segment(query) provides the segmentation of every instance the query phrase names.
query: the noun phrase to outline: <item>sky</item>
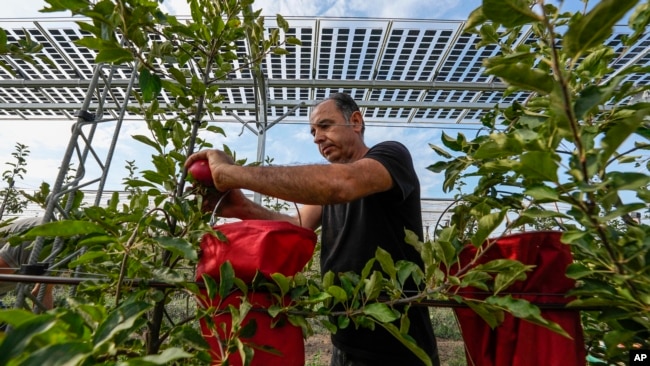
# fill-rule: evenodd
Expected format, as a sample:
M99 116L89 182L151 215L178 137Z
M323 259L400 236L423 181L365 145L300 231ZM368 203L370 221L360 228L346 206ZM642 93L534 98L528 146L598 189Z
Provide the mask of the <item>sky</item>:
M465 20L473 9L480 5L480 0L313 0L257 0L252 7L262 10L262 15L305 16L392 18L446 20ZM18 182L19 187L28 190L37 189L44 180L53 185L68 144L72 121L16 121L0 120L0 173L10 168L6 163L13 162L11 155L16 143L27 145L30 151L26 173L23 180ZM430 148L429 144L440 144L441 129L427 129L370 127L366 129L365 141L370 146L387 139L396 140L405 144L411 152L421 184L423 198L451 198L455 192L445 193L441 190L443 176L429 171L425 168L440 159ZM325 163L314 144L307 125L286 125L278 124L271 128L267 135L265 156L273 158L273 164ZM120 190L122 178L126 177L125 161L135 159L139 168L148 168L151 152L141 150L141 144L128 137L135 134L148 134L144 124L136 121L125 121L110 169L106 190ZM257 158L257 137L237 123L219 125L226 130L226 138L217 138L212 141L217 148L225 144L237 153L237 158L246 158L251 162ZM66 13L38 13L45 5L44 0L21 0L3 9L0 19L26 19L48 17L66 17ZM113 127L100 128L93 144L94 148L100 150L109 148ZM189 13L185 0L165 0L162 5L170 14L185 15ZM89 167L88 176L93 175L93 168ZM577 5L583 1L571 0ZM446 131L455 137L455 131ZM0 188L6 184L0 181Z

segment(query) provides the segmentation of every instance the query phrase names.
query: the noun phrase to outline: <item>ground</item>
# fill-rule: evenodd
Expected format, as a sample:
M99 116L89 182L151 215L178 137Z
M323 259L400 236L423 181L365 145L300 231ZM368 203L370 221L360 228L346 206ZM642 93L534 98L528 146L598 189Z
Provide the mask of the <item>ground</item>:
M305 344L306 360L306 366L325 366L329 365L331 354L331 346L329 338L329 334L314 334L308 338ZM438 338L437 341L440 359L441 359L441 366L458 366L466 364L463 357L463 342L456 340L450 340Z

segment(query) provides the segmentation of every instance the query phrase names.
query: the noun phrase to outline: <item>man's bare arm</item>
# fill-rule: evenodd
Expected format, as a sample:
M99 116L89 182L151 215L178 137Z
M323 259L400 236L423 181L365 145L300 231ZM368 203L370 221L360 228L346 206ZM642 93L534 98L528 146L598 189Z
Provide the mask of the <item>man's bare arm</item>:
M392 179L388 172L382 164L373 159L364 158L349 164L308 165L296 166L267 166L247 167L225 164L211 164L215 185L218 189L223 191L231 189L246 189L293 202L311 205L318 205L348 202L371 194L388 190L392 185Z

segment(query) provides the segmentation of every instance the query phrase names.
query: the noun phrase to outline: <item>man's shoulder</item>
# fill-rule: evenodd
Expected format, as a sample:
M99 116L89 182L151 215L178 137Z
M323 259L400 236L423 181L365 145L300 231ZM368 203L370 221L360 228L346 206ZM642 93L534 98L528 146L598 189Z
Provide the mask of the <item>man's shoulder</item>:
M410 152L406 146L401 143L397 141L383 141L371 147L367 155L382 154L389 155L395 157L410 157Z
M399 141L391 140L387 140L378 143L372 147L386 146L389 147L394 147L406 149L406 146L400 142Z
M382 149L399 150L404 151L408 153L408 150L406 146L400 142L391 140L387 140L389 141L385 141L375 144L377 145L372 146L371 150L376 149Z

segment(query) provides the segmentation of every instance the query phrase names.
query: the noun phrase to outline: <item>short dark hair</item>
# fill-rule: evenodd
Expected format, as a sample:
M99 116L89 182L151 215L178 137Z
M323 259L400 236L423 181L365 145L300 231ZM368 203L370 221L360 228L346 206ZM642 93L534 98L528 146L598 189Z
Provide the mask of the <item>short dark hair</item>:
M329 94L326 98L314 105L314 108L320 104L329 100L333 100L337 108L343 115L346 121L349 122L351 117L353 113L360 110L356 102L349 94L340 92ZM362 134L365 129L365 122L362 125Z

